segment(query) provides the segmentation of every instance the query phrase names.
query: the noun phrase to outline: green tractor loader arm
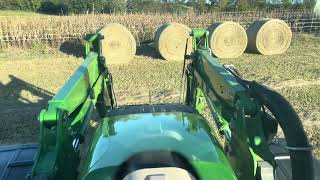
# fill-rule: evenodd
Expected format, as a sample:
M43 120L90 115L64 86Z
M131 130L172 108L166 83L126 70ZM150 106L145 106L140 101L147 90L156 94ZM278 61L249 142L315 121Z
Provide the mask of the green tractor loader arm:
M193 38L193 52L191 56L192 61L186 70L187 82L186 103L201 112L207 104L216 123L220 131L225 137L225 152L239 179L256 179L258 174L259 163L267 163L272 167L276 167L275 158L269 147L268 143L276 132L278 123L283 130L288 146L286 148L289 152L291 158L292 170L292 179L296 180L301 179L308 179L312 180L314 178L312 157L311 152L312 148L308 142L300 120L293 108L281 95L257 83L244 80L232 66L222 66L215 58L211 56L211 52L208 46L208 32L203 29L194 29L191 34ZM267 109L271 114L267 113Z
M54 97L48 103L48 108L41 111L39 116L40 126L40 147L32 171L31 178L42 176L57 179L71 179L77 176L77 167L79 163L79 153L78 146L85 138L85 131L88 125L93 110L95 107L102 117L109 109L114 107L114 103L111 88L112 88L111 75L105 65L104 58L100 53L99 44L102 37L99 33L86 36L86 55L83 63Z
M93 179L120 180L156 179L207 180L234 180L238 179L243 180L314 180L311 149L300 120L291 105L278 93L255 82L244 80L233 66L220 64L217 59L213 57L208 44L208 31L204 29L193 29L191 33L193 50L190 56L190 63L184 62L184 68L183 76L186 80L183 92L185 100L178 104L149 104L143 105L117 106L114 98L112 76L107 67L101 49L101 41L104 37L100 33L90 34L85 38L85 55L83 63L58 92L48 103L48 107L39 113L40 129L39 145L17 146L6 148L0 147L0 178L7 179L20 177L26 173L13 173L7 169L14 167L33 166L27 178L36 180L75 179L89 180ZM207 106L224 141L220 141L218 137L212 135L213 128L203 115ZM94 112L99 112L99 124L90 138L86 133ZM275 143L274 137L277 132L278 125L282 128L285 136L283 143ZM88 149L84 152L79 145L88 139ZM27 159L22 154L29 154ZM34 155L37 150L35 158L29 156ZM25 161L18 161L19 157ZM279 152L284 152L280 157Z

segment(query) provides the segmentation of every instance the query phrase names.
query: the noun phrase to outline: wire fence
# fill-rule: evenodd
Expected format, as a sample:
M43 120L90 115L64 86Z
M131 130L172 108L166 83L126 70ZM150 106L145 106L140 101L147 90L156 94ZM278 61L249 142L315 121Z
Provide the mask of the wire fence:
M127 27L133 34L139 44L144 41L153 40L154 33L158 27L167 22L177 22L185 24L192 28L199 27L206 27L213 23L223 21L234 21L239 23L246 28L254 21L263 18L277 18L285 21L290 27L293 33L304 33L320 35L320 17L316 17L312 12L299 10L297 11L256 11L238 12L218 12L206 14L198 14L190 13L185 15L163 14L129 14L113 15L107 14L91 15L57 16L16 17L0 17L0 48L12 47L28 47L38 42L55 47L60 47L63 43L73 41L79 42L88 33L95 32L106 24L114 22L120 23Z

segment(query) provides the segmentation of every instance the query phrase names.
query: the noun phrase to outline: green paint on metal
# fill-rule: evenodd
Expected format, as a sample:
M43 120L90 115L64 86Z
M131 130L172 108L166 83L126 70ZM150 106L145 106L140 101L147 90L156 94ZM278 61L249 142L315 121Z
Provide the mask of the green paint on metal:
M221 128L220 126L219 131L226 132L230 132L229 124L224 118L220 116L219 120L221 124Z
M262 140L261 141L261 137L257 136L255 136L254 139L254 143L256 146L260 145Z
M261 105L252 91L238 81L239 80L213 57L208 46L208 31L204 29L193 29L191 34L193 41L193 51L191 55L192 62L187 66L186 104L202 113L207 104L220 132L226 137L225 148L222 148L215 138L211 136L210 129L203 117L196 113L192 114L179 112L173 113L156 113L124 115L104 118L95 133L89 151L86 155L80 168L80 174L78 178L79 154L77 147L83 140L93 111L97 110L103 118L109 109L114 107L110 74L105 64L104 58L101 54L101 41L102 37L99 33L87 35L85 39L85 57L83 63L53 98L48 103L48 108L41 111L39 115L40 127L40 145L30 178L40 175L47 176L51 179L95 179L99 178L112 179L120 166L127 158L139 152L159 150L175 151L183 155L195 169L201 179L256 179L258 161L267 161L272 165L274 158L268 146L262 123L265 117ZM223 149L231 150L223 153Z
M120 167L123 162L131 156L141 152L150 151L167 151L179 153L192 164L197 173L203 180L210 179L237 179L228 161L219 146L216 139L211 136L211 131L204 118L197 114L178 112L171 113L146 113L115 116L103 119L95 134L91 145L90 150L87 154L80 172L80 179L92 179L89 177L112 179L116 170Z
M192 164L196 169L199 174L201 180L218 180L222 179L231 180L236 180L237 178L233 171L220 164L216 164L200 161L199 161Z
M196 101L195 106L196 110L200 113L203 113L203 111L205 107L205 98L203 93L201 89L199 88L197 88L196 91Z
M272 165L272 155L265 140L262 123L262 116L263 114L261 106L252 92L240 84L234 76L223 66L216 59L212 57L210 49L206 46L208 38L205 31L200 29L193 29L191 35L194 35L193 40L193 51L191 56L192 62L187 68L188 76L187 81L186 104L190 105L199 104L198 92L202 92L201 97L205 97L206 101L219 130L226 136L226 146L230 146L233 153L226 153L234 169L239 174L238 179L251 179L255 178L257 169L257 161L262 160L269 161ZM234 127L231 132L230 127Z
M110 90L109 74L100 55L100 34L90 36L86 41L86 55L83 63L74 73L70 78L52 99L48 103L48 108L41 111L39 115L40 127L40 145L31 174L30 179L40 176L46 176L52 179L77 179L77 170L79 163L79 152L77 148L79 143L83 141L85 131L89 123L94 107L98 102L98 97L103 96L107 98L100 100L99 104L104 103L106 107L112 108L112 94ZM100 111L99 107L97 105L97 110Z
M88 55L92 50L93 47L94 49L94 43L98 42L97 41L97 39L99 39L101 35L98 33L93 33L95 34L90 34L86 35L85 39L84 37L85 43L85 55Z
M220 132L221 132L225 135L226 139L230 141L231 137L231 130L230 130L228 121L221 116L220 115L216 110L216 108L214 104L212 103L211 99L206 96L206 101L208 104L208 106L212 115L214 121L215 121L218 128Z
M256 173L258 166L258 161L263 161L263 159L253 151L253 150L251 147L249 148L251 153L254 160L253 163L254 161L254 175L255 177Z
M200 28L198 29L193 29L190 35L192 36L192 47L193 51L196 51L197 50L199 46L203 46L205 48L209 48L209 42L208 44L209 40L208 42L209 31L208 31L205 29Z

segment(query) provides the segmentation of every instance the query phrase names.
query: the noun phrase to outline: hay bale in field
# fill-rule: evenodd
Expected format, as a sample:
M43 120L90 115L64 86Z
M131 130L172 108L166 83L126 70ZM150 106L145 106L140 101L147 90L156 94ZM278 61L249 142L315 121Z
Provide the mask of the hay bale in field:
M249 26L247 30L248 40L248 48L247 46L248 51L258 53L265 55L271 55L284 53L288 48L290 44L292 36L292 32L290 28L284 21L277 19L262 19L254 22Z
M246 32L244 28L239 24L234 22L230 22L227 21L225 22L214 23L208 27L209 35L209 45L214 55L219 58L234 58L238 57L243 54L247 46L247 41L248 43Z
M101 43L102 53L103 55L106 59L106 63L109 64L122 64L127 63L131 60L132 60L136 52L136 42L133 35L131 33L127 28L120 24L116 23L110 23L105 26L101 29L98 32L105 36Z
M154 39L154 43L155 47L162 57L167 60L183 60L184 58L186 44L188 38L188 42L187 55L190 55L192 48L192 39L190 35L191 29L188 27L182 24L176 23L166 23L159 27L157 31L155 33Z

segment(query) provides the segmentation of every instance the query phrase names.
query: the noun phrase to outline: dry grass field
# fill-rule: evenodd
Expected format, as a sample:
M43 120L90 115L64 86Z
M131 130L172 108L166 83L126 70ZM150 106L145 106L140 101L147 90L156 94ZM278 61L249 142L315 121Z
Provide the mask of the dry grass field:
M38 44L29 49L22 49L12 48L0 49L0 144L23 143L37 141L39 131L37 117L40 109L45 107L47 102L59 89L73 72L83 62L80 57L71 53L65 53L60 50ZM307 35L296 35L288 51L282 55L266 56L251 54L245 54L236 59L224 59L219 61L225 64L234 64L245 78L257 81L270 86L280 92L292 103L302 120L311 143L316 147L315 154L320 158L320 136L319 132L320 126L320 38ZM134 104L149 103L149 93L151 96L151 103L166 102L177 102L179 98L180 81L182 66L182 62L172 62L161 59L150 45L138 48L138 54L130 64L109 66L115 80L115 91L118 104Z
M181 15L169 14L93 14L62 16L52 16L26 12L6 11L0 11L0 48L11 46L16 47L30 47L34 43L39 41L50 46L58 47L64 45L70 41L82 39L84 35L90 32L95 32L106 24L116 22L122 24L130 30L138 43L153 39L154 33L162 24L169 22L178 22L186 25L191 28L202 27L207 27L215 22L226 21L232 21L237 22L246 28L251 23L256 20L263 18L276 18L285 20L294 32L316 33L320 26L320 19L314 19L311 11L304 11L300 10L290 11L278 10L280 11L256 11L234 12L216 12L204 14L189 13Z

